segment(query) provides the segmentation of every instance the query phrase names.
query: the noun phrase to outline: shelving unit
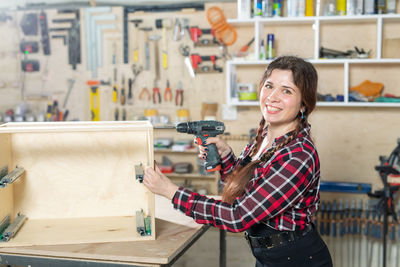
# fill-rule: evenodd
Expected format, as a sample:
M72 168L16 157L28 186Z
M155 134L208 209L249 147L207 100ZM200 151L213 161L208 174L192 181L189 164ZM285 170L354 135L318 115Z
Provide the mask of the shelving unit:
M309 25L313 33L314 41L313 39L312 57L306 59L317 67L321 67L329 65L336 65L343 68L343 90L344 102L318 102L316 106L339 107L400 107L400 103L376 102L353 102L349 101L349 88L354 85L350 85L350 69L356 65L368 64L381 66L393 64L400 68L400 58L382 58L382 44L384 23L391 22L400 22L400 14L384 14L382 15L335 16L301 17L256 18L250 19L231 19L227 21L233 25L242 26L250 26L254 27L254 58L259 58L260 50L260 42L264 32L264 28L270 26L292 25L295 27ZM355 23L374 23L376 26L376 42L374 50L375 54L375 58L361 59L320 59L319 56L321 29L324 25L337 24ZM272 60L239 60L231 60L226 62L226 101L228 105L235 106L259 106L258 101L239 101L233 90L236 79L236 73L241 72L237 68L252 66L267 66Z

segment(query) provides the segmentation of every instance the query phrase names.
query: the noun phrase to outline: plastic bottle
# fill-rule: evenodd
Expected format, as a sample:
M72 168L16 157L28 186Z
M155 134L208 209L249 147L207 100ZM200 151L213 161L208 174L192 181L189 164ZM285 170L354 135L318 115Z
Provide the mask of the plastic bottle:
M356 0L347 0L346 3L346 15L350 16L354 16L356 13Z
M273 16L277 17L278 15L278 17L282 16L281 4L281 0L274 0L273 9Z
M377 0L376 2L377 14L385 14L386 12L386 0Z
M305 16L314 16L313 3L315 1L311 0L306 0Z
M267 47L266 58L269 59L273 59L274 57L274 34L268 34L267 37Z
M262 0L262 16L265 17L272 17L273 15L273 0Z
M251 0L238 0L238 18L241 19L249 19L251 16Z
M264 40L261 40L260 51L259 59L264 60L266 58L265 51Z
M373 0L365 0L364 5L364 14L368 14L368 15L372 14L376 14L375 11L375 1Z
M299 17L304 17L305 15L305 0L298 0L297 3L298 4L297 7L298 10L297 13Z
M364 0L356 0L356 4L355 13L357 15L362 15L364 12Z
M337 0L337 15L342 15L340 16L346 15L346 0Z
M288 12L286 12L288 17L296 17L298 16L297 11L297 6L298 0L287 0L286 11Z
M323 16L332 16L336 15L336 0L328 0L324 2L323 9Z
M396 0L387 0L387 13L393 14L396 13Z
M254 0L254 16L261 16L262 14L262 0Z

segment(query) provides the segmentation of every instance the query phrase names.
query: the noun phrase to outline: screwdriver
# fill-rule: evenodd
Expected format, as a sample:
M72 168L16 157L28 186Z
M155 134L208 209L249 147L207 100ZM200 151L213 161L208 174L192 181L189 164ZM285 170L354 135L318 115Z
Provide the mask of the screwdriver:
M255 38L252 38L249 42L240 49L239 52L243 53L247 51L251 44L254 42Z

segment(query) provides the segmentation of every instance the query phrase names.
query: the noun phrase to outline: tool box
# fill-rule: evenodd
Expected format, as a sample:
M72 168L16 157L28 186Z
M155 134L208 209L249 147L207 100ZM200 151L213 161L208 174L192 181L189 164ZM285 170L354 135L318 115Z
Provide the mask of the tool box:
M153 142L153 127L149 122L141 121L128 122L81 122L7 123L0 126L0 181L0 222L4 229L0 229L0 247L5 247L109 242L155 240L155 223L154 194L136 179L137 166L142 164L143 168L154 165ZM134 215L139 214L145 218L144 224L146 228L144 234L137 231L137 219ZM15 229L7 232L6 227Z

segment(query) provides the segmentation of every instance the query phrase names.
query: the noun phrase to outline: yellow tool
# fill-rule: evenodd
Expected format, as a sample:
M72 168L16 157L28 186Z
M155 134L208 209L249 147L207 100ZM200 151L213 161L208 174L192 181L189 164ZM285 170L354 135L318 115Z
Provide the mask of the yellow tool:
M168 68L168 58L167 53L168 55L167 48L167 37L166 30L172 27L172 23L171 19L157 19L155 23L157 28L159 29L162 28L162 48L163 68L166 69Z
M116 82L117 76L117 70L118 69L114 68L114 82L112 96L112 101L115 103L117 103L118 99L118 88L116 83L117 81Z
M139 40L138 29L140 22L141 24L143 20L139 19L135 20L130 20L134 25L134 29L133 33L134 37L134 52L133 54L134 62L138 62L139 60Z
M90 91L90 100L91 120L93 121L99 121L100 119L100 103L99 90L99 86L100 82L99 81L91 80L87 82L87 85L89 85L91 90Z

